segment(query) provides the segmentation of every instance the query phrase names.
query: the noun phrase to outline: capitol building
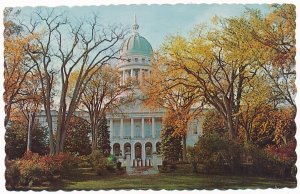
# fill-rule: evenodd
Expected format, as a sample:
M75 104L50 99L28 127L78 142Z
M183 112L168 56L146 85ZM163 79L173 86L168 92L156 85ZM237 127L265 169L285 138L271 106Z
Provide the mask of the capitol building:
M162 120L164 112L163 110L151 111L142 105L141 98L136 98L135 102L121 108L121 113L107 114L110 130L111 153L121 161L127 160L127 164L132 167L143 166L151 166L154 164L161 164L160 146L161 142L160 134L163 125ZM134 18L134 23L132 26L132 34L123 43L120 49L120 60L117 66L123 82L124 82L128 79L136 80L139 85L143 84L143 79L147 74L151 73L151 58L153 50L151 45L146 38L145 38L138 33L139 26ZM193 146L197 142L198 138L202 133L200 120L196 119L190 123L187 138L187 145ZM138 87L134 91L136 96L142 95L142 94Z

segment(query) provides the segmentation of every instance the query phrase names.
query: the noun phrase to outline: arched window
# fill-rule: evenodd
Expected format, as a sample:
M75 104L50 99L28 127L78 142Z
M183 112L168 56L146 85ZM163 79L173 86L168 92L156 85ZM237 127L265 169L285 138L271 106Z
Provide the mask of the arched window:
M121 156L120 144L119 143L115 143L113 146L113 150L114 156Z
M138 62L138 58L135 58L135 62Z
M142 145L140 143L136 143L135 146L135 159L141 158L142 152Z
M126 160L126 155L128 155L129 154L131 158L131 144L127 142L127 143L124 144L124 155Z
M148 157L152 156L152 143L148 142L145 144L145 149L146 157Z
M126 154L130 153L131 155L131 144L129 143L125 143L124 146L124 154L125 154L128 153Z

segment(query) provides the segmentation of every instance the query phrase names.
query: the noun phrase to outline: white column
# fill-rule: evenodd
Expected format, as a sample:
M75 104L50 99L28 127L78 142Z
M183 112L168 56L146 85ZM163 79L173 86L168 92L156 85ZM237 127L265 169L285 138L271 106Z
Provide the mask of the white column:
M155 138L155 119L156 118L152 117L152 138Z
M144 121L144 117L142 117L142 138L145 138L145 130L144 127L145 129Z
M132 159L136 158L135 157L134 153L135 149L134 145L135 146L134 144L131 144L131 167L132 165Z
M135 119L131 118L131 138L134 138L134 120Z
M124 85L126 81L125 78L125 72L126 74L125 70L123 71L122 72L122 82Z
M123 118L121 118L120 123L120 138L123 138L124 131Z
M142 146L142 156L143 166L145 166L145 161L146 155L145 151L146 153L145 148L145 142L141 142Z
M113 148L114 142L111 141L111 145L112 145L110 152L110 154L114 155L113 152Z
M110 135L112 139L114 136L114 134L113 131L114 133L113 128L113 119L110 119Z
M139 69L139 82L142 83L142 69Z
M132 70L131 68L130 73L131 78L133 78L133 68Z

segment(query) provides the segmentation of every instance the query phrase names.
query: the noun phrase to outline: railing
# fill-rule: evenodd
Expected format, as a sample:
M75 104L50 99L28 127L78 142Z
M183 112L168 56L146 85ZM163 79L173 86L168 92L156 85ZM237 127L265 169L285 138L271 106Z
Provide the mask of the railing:
M135 167L151 167L152 165L152 160L151 158L147 158L143 160L141 159L133 159L132 162L132 166Z
M138 138L142 138L142 136L140 135L136 135L132 138L130 137L132 136L123 136L122 139L130 139ZM111 137L111 139L117 139L122 137L119 135L113 135L115 136ZM150 138L151 140L153 138L152 135L148 135L148 136L143 137L148 139ZM155 138L156 139L160 138L160 136L156 135Z

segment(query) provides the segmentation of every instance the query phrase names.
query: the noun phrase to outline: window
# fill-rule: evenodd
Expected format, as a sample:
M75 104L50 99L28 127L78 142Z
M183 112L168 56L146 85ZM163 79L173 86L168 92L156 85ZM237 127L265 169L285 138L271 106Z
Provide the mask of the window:
M149 142L148 141L145 145L145 149L146 157L150 157L152 154L152 144Z
M131 62L131 59L128 59L128 62Z
M135 58L135 62L138 62L138 58Z
M130 155L128 156L131 157L131 147L130 143L125 143L124 146L124 152L125 158L126 160L126 155Z
M136 125L135 130L135 138L138 138L142 137L141 133L141 129L140 125Z
M145 61L145 59L143 57L142 60L143 64Z
M115 143L113 147L113 152L114 150L113 154L114 152L114 156L121 156L120 144L116 143Z
M135 79L138 79L139 71L140 70L136 69L134 71L134 75Z

